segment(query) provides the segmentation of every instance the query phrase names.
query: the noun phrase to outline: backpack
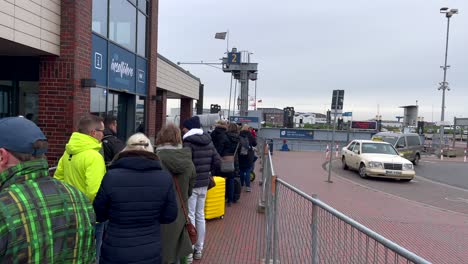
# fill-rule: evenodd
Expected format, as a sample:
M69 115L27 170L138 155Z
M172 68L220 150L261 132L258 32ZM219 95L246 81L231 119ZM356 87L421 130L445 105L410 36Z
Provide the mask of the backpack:
M249 141L247 137L240 136L239 138L240 148L239 155L244 156L249 154L250 146L250 145Z

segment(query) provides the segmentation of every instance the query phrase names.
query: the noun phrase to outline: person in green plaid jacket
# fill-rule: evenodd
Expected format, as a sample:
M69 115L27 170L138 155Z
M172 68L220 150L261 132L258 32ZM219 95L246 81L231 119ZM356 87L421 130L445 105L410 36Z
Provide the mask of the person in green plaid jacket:
M72 186L50 177L48 173L48 165L44 155L47 150L47 142L43 133L33 122L21 117L0 118L0 263L95 263L95 244L94 233L95 215L91 203L84 194Z

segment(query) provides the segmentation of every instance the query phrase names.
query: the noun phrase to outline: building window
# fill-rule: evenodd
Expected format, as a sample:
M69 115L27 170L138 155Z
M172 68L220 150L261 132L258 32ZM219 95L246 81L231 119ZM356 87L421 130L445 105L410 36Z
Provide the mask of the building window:
M99 34L107 37L107 20L108 16L107 11L108 6L107 5L108 1L106 0L93 0L92 3L92 30L97 33Z
M110 14L109 39L117 43L134 52L136 47L136 9L131 3L126 0L110 0Z
M145 116L145 97L141 96L136 96L136 111L135 124L136 132L146 133L145 132L144 122Z
M147 6L148 8L148 4L147 0L138 0L138 9L145 13L146 14L148 13L147 9L148 10Z
M103 117L106 115L106 100L107 90L102 88L91 88L90 90L91 94L91 98L90 103L91 114L97 115Z
M146 58L146 23L147 19L145 15L143 13L139 12L138 13L138 18L137 47L137 53L142 56Z

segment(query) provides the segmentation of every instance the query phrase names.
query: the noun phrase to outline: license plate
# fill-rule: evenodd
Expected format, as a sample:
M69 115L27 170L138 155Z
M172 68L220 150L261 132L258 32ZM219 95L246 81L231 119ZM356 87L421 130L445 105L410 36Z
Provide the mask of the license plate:
M387 169L386 174L391 175L401 175L401 171L398 171L388 170Z

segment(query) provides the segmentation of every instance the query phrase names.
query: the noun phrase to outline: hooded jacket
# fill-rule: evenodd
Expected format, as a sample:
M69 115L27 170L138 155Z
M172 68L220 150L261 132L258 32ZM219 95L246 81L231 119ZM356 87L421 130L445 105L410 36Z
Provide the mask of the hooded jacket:
M237 154L239 159L239 167L242 168L251 168L253 164L255 156L254 151L252 147L258 146L256 140L252 135L250 131L244 130L239 132L239 137L244 137L248 139L249 144L250 148L249 147L248 155L240 155L240 151L239 150Z
M111 129L107 128L105 128L104 132L104 136L102 140L102 146L104 151L104 155L105 163L108 164L113 160L116 155L117 154L124 149L125 145L116 135Z
M160 224L169 224L177 218L177 207L172 178L168 172L162 170L160 162L154 153L143 151L124 151L119 153L111 165L103 180L93 205L96 213L97 221L102 222L108 220L104 236L99 264L113 263L161 263L161 243Z
M183 208L182 207L182 202L188 214L188 199L191 195L193 187L197 178L195 167L192 161L192 156L191 149L165 145L167 146L159 146L156 151L164 169L168 170L177 181L180 187L183 202L180 199L174 184L174 192L176 196L178 207L178 215L175 221L170 224L161 225L161 239L163 263L177 263L177 257L186 256L193 252L190 238L185 228L186 220Z
M204 187L209 186L209 178L211 174L219 169L221 160L219 155L214 146L211 139L210 135L203 133L201 129L193 129L186 133L189 135L184 135L184 147L189 147L192 151L192 160L194 164L196 169L197 177L195 188Z
M78 132L74 132L66 146L65 151L59 162L53 177L67 183L77 188L85 194L91 202L93 201L99 188L104 175L106 171L104 160L102 156L99 152L101 148L101 143L96 139L88 135Z

